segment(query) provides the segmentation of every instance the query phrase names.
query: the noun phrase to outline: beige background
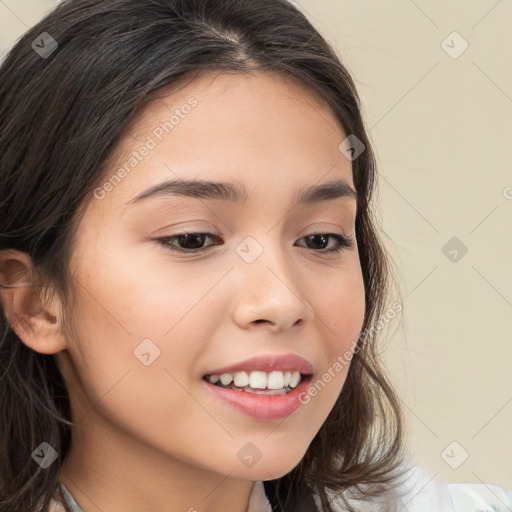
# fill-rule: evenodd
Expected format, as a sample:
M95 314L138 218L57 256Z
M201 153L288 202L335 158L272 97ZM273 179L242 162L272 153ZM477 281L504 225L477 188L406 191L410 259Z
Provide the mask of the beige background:
M390 322L385 359L401 394L409 423L411 450L420 462L440 478L454 482L489 482L512 489L512 288L512 166L512 1L303 0L296 2L313 23L337 49L356 80L365 108L365 115L378 158L380 174L379 198L381 223L390 240L389 247L401 274L401 297L404 309L403 319ZM37 22L46 11L59 3L54 0L0 0L0 50L3 54L26 29ZM442 248L455 236L455 245ZM459 56L465 41L470 46ZM469 250L462 256L462 243Z

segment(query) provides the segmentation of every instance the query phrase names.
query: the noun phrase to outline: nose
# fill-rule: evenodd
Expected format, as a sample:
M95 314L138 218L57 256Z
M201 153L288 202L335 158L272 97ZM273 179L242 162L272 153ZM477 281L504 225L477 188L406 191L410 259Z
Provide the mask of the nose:
M292 263L283 252L278 243L271 247L267 244L262 254L250 264L242 258L236 263L233 278L236 284L235 301L233 313L234 322L241 328L250 329L259 324L268 324L267 328L276 333L280 332L295 326L303 325L314 316L313 310L307 299L307 290L302 289L300 277L296 269L292 268Z

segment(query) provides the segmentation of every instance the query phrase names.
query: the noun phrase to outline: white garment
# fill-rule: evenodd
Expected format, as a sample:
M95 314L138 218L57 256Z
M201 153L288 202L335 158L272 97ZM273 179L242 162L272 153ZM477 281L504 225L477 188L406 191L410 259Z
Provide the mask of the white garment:
M408 474L404 483L391 493L371 503L358 501L348 501L355 512L512 512L512 493L497 485L464 483L447 483L440 480L430 473L426 469L407 460ZM263 481L259 481L254 484L250 498L248 512L272 512L271 505L265 493ZM334 510L338 512L346 512L338 495L331 493L330 496ZM51 501L49 512L63 512L64 510L55 499ZM70 495L71 505L72 512L83 512ZM316 501L319 508L320 502Z
M356 510L363 512L388 512L392 511L401 512L512 512L512 492L506 490L499 486L481 483L477 484L472 483L449 483L442 480L425 468L409 460L407 461L409 469L406 481L394 493L395 498L390 507L388 503L383 506L376 503L369 507L367 504ZM340 512L346 509L340 508Z
M512 491L507 491L502 487L485 483L448 483L441 480L424 468L409 460L405 462L409 469L405 482L391 493L371 503L348 499L351 506L355 512L482 512L512 512ZM265 494L263 482L256 482L252 492L248 512L272 512L271 506ZM341 499L333 493L329 493L333 508L338 512L346 512L347 509L343 507ZM321 510L320 501L315 498L319 510Z

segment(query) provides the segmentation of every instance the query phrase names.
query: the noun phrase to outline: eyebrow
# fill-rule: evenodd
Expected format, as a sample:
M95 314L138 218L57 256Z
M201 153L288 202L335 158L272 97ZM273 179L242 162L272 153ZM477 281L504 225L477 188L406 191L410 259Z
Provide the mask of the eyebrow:
M244 205L248 203L249 195L246 188L240 184L225 182L217 182L201 180L189 180L177 179L164 182L151 187L138 195L126 204L137 203L147 198L161 196L181 196L202 199L210 199L233 202ZM293 201L300 205L309 205L325 201L346 197L352 198L358 202L358 194L345 179L336 179L322 184L306 186L295 190Z

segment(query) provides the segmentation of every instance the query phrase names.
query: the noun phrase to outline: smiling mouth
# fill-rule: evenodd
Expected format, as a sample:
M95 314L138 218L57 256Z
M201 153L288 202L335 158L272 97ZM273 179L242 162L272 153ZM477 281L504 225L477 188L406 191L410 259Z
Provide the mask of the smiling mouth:
M266 375L266 380L264 374L267 372L253 372L258 375L252 375L245 372L237 372L234 374L210 375L204 375L203 380L211 384L225 389L256 394L273 395L283 395L288 393L297 387L300 382L311 380L312 374L303 374L299 372L268 372L274 375ZM252 386L248 384L250 379L252 379Z

